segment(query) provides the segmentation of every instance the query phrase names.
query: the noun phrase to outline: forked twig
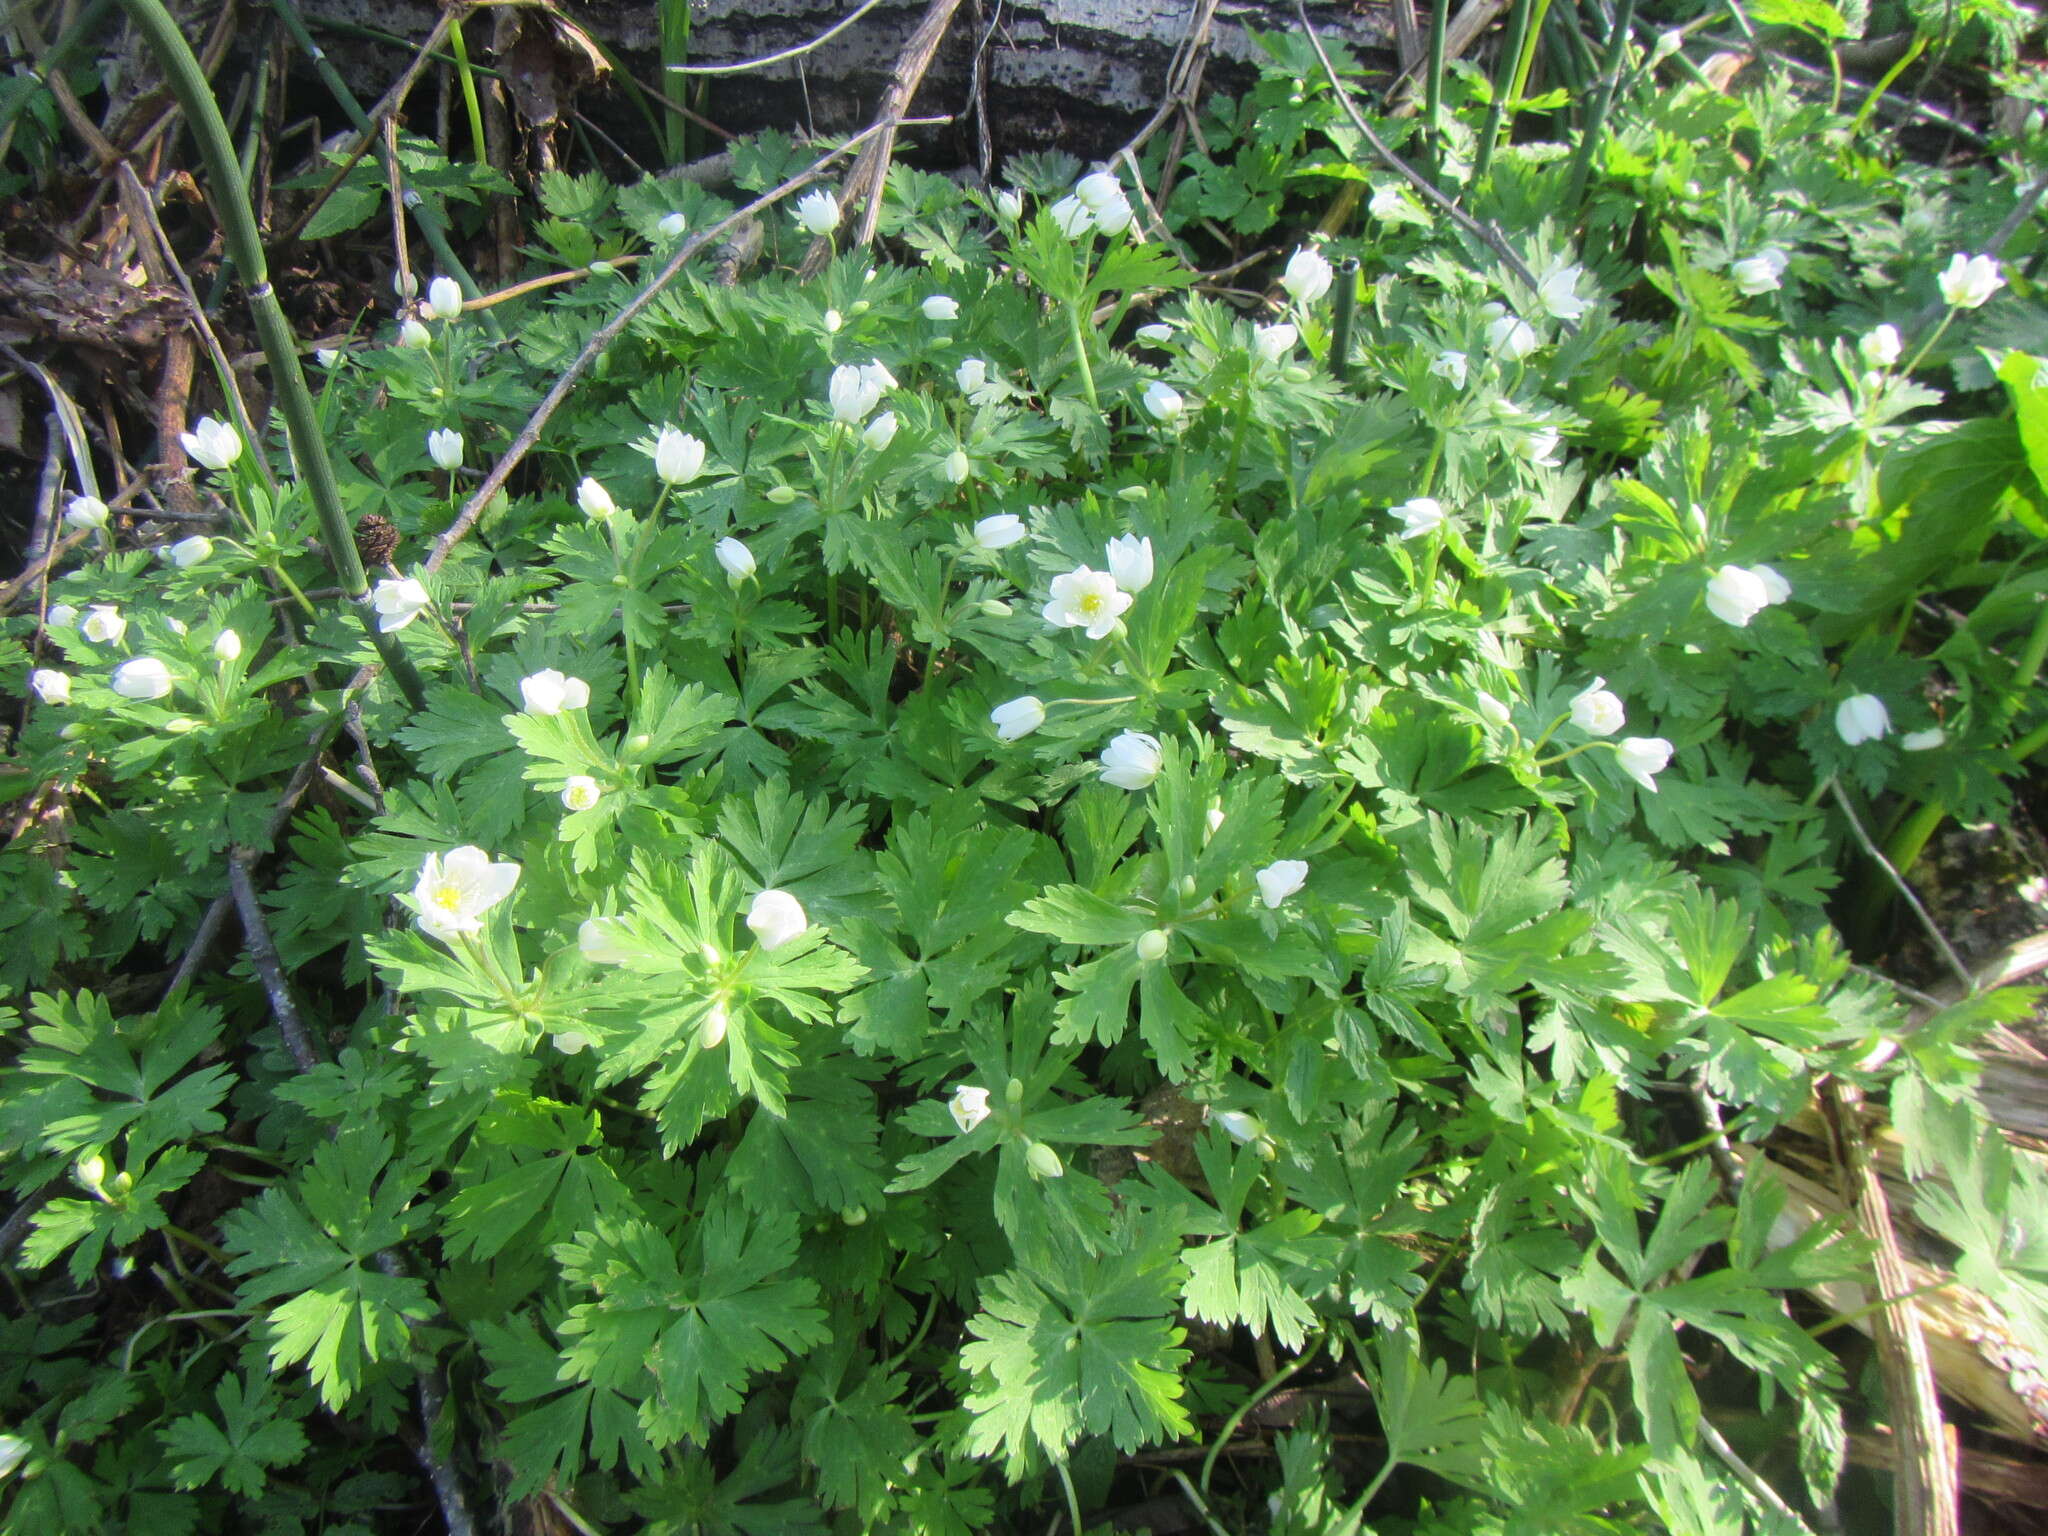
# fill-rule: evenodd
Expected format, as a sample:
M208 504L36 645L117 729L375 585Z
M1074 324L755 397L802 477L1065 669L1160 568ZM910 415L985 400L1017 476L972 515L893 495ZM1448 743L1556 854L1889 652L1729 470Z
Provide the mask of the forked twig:
M1540 285L1534 274L1497 228L1474 219L1435 187L1427 178L1392 151L1365 120L1351 100L1308 17L1301 0L1296 0L1297 15L1339 102L1359 133L1382 162L1404 178L1427 203L1494 252L1518 280L1534 292ZM1559 323L1569 334L1578 328L1572 321L1560 319Z
M1833 796L1849 823L1853 836L1868 857L1876 863L1907 903L1961 983L1964 997L1972 995L1978 990L1976 977L1965 964L1915 892L1900 874L1866 830L1838 780L1830 779L1829 786Z
M312 1071L320 1059L284 976L282 966L250 875L250 867L261 853L247 848L235 848L229 859L230 889L244 929L246 951L270 1001L271 1008L288 1051L300 1071Z
M878 122L816 159L811 165L717 223L684 240L657 274L609 321L594 333L532 412L528 420L446 531L437 539L422 568L429 573L437 571L455 545L466 535L532 448L577 381L620 334L684 268L690 259L720 236L815 180L832 162L881 131L885 125Z

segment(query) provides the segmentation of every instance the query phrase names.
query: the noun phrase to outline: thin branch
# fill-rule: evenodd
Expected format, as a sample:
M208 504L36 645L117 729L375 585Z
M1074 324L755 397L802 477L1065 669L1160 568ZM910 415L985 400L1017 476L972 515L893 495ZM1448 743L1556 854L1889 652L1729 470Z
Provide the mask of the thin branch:
M300 1072L313 1071L320 1059L283 974L282 966L250 874L250 866L260 854L247 848L235 848L229 859L229 884L244 930L246 952L266 992L282 1038Z
M1701 1438L1730 1471L1747 1492L1773 1514L1807 1536L1812 1536L1811 1529L1775 1489L1746 1463L1705 1415L1701 1414L1697 1421L1697 1430Z
M1295 0L1299 20L1331 84L1336 98L1359 133L1382 162L1410 183L1418 195L1463 230L1493 251L1520 282L1533 291L1540 287L1535 275L1498 229L1473 218L1435 187L1427 178L1392 151L1365 120L1351 100L1304 9L1301 0ZM1572 321L1560 320L1561 327L1570 334L1578 329Z
M731 64L715 65L667 65L667 73L691 76L718 76L738 74L773 65L808 53L822 46L853 25L877 6L881 0L865 0L856 10L810 41L755 59Z
M446 531L439 537L422 566L429 573L437 571L534 446L551 418L567 398L574 385L623 331L685 267L691 258L720 236L818 178L826 167L881 130L882 124L874 124L818 158L811 165L716 224L683 241L659 272L609 321L593 334L531 414L525 425Z
M1976 979L1909 884L1903 878L1867 832L1839 781L1831 780L1829 788L1848 821L1854 837L1867 856L1877 864L1908 904L1962 984L1964 996L1973 995L1977 989Z

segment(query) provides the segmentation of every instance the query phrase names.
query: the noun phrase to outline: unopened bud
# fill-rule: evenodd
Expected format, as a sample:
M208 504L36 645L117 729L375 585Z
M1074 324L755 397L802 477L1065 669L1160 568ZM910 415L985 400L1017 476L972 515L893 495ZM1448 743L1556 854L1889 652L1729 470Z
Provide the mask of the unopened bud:
M1060 1157L1054 1149L1042 1142L1032 1142L1027 1149L1027 1162L1033 1174L1042 1179L1057 1178L1063 1176L1065 1170Z
M1166 929L1154 929L1141 934L1136 941L1135 948L1140 960L1148 962L1154 962L1164 957L1168 950L1170 939Z

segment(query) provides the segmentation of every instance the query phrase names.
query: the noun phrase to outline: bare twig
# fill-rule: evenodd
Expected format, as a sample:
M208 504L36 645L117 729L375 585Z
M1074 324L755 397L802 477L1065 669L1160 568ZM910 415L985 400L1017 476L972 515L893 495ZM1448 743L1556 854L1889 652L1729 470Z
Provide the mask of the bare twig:
M452 549L469 531L532 448L577 381L620 334L684 268L692 257L720 236L816 179L832 162L883 129L878 122L823 155L806 168L721 221L683 241L660 271L609 321L593 334L534 410L524 426L447 530L440 536L423 564L428 573L438 570Z
M1868 857L1876 863L1907 903L1961 983L1966 996L1976 992L1976 979L1909 884L1903 878L1871 837L1839 782L1830 780L1830 787L1833 796L1849 823L1853 836Z
M1739 1197L1744 1181L1744 1170L1734 1151L1725 1127L1720 1105L1710 1091L1703 1070L1695 1069L1686 1079L1687 1089L1712 1138L1708 1145L1709 1156L1721 1177L1728 1197L1732 1199Z
M932 0L898 57L862 151L842 182L839 201L843 211L861 206L861 218L853 243L864 247L873 240L880 216L883 186L893 154L896 134L961 0ZM821 237L812 244L799 271L805 276L814 275L830 258L833 248L829 237Z
M1300 1L1295 0L1299 20L1331 84L1335 96L1359 133L1384 164L1408 181L1418 195L1463 230L1493 251L1520 282L1533 291L1539 286L1534 274L1497 228L1474 219L1436 188L1426 177L1390 150L1359 112L1342 83ZM1560 320L1561 327L1570 333L1578 329L1572 321Z
M1796 1530L1811 1536L1810 1528L1776 1490L1747 1464L1703 1413L1697 1420L1697 1429L1702 1440L1727 1467L1746 1491L1777 1518L1788 1523Z
M690 76L719 76L743 73L766 67L795 58L815 50L852 26L876 7L881 0L865 0L857 9L811 40L755 59L721 65L667 65L667 73Z
M154 200L125 159L117 167L124 209L146 229L156 248L156 259L172 279L185 299L189 320L201 336L217 371L228 407L245 442L255 449L263 440L244 399L235 369L211 326L191 280L180 263L156 213ZM185 469L181 443L173 440L158 445L167 467L175 474ZM274 497L278 489L265 453L253 452L251 458Z
M243 926L246 952L266 992L282 1038L299 1071L312 1071L320 1059L289 989L250 874L250 866L260 854L244 847L233 850L229 862L230 889Z

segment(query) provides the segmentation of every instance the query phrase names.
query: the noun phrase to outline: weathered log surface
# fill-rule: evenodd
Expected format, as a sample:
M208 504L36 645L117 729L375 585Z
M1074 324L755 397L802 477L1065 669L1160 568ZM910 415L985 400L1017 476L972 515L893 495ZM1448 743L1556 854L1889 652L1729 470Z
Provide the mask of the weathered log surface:
M922 142L960 163L975 160L974 81L978 53L993 156L1056 148L1096 159L1125 141L1159 105L1172 59L1196 16L1195 0L971 0L963 4L912 106L917 115L954 115L955 125L923 134ZM732 131L836 132L857 129L870 121L895 61L925 8L919 0L886 0L816 51L746 74L710 77L705 114ZM856 9L854 0L705 0L692 6L691 62L718 66L756 58L807 43ZM1222 4L1210 29L1205 91L1240 91L1254 78L1259 51L1250 30L1286 31L1299 28L1291 0ZM639 80L659 82L658 9L646 0L566 0L560 14L614 51ZM1380 63L1391 64L1394 46L1391 14L1384 5L1319 0L1307 7L1318 28ZM413 39L426 36L438 9L420 0L304 0L309 18L359 23ZM397 53L328 31L322 40L338 63L372 97L397 72ZM608 106L591 97L582 106L609 123L626 120L613 90ZM674 76L657 87L678 98L692 82ZM473 40L488 29L473 24Z

